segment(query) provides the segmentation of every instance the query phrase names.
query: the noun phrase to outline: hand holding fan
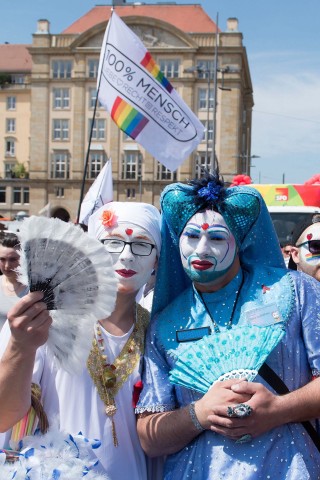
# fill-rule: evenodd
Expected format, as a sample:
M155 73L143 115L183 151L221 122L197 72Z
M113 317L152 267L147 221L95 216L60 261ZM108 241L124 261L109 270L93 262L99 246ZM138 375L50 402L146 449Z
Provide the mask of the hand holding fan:
M117 289L117 284L110 255L99 241L88 236L80 227L57 219L33 216L23 221L19 234L21 246L21 257L19 271L19 281L29 286L30 291L42 291L44 295L43 301L45 302L53 320L47 344L60 366L71 372L77 371L85 362L89 352L92 340L94 323L99 319L107 317L112 313L115 304Z
M256 377L259 369L275 346L279 343L284 334L284 330L279 326L260 327L253 325L243 325L204 337L198 341L184 345L183 351L177 354L175 366L170 372L170 381L175 384L196 390L203 393L207 392L214 382L235 378L245 378L250 382Z

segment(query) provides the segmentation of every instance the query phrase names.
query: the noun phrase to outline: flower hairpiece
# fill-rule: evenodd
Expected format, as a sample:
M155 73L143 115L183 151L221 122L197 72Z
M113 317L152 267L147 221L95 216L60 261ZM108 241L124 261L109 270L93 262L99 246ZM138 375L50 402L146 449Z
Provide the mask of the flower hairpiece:
M206 186L199 189L197 193L199 197L203 198L207 201L216 202L219 198L219 197L224 186L218 185L214 182L209 182Z
M117 216L116 216L114 211L110 209L111 210L104 210L101 217L102 222L103 226L107 227L111 227L115 225L117 222Z

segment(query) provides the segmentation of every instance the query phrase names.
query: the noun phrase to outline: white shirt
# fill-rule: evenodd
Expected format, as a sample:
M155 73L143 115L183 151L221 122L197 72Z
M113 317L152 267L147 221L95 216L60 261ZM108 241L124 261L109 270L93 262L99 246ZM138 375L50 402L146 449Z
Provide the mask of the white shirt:
M46 346L38 349L34 368L33 381L41 386L43 404L50 422L60 414L60 429L68 433L75 434L80 432L89 439L99 439L102 444L95 452L99 460L96 470L100 473L106 473L109 480L147 480L145 456L141 447L136 428L136 420L132 401L133 385L140 380L140 365L138 365L115 397L117 411L114 417L117 438L119 444L116 448L113 443L112 428L112 423L105 413L105 407L85 365L81 374L77 375L72 375L61 369L57 370L53 361L48 354ZM123 336L113 336L101 327L107 358L111 363L118 356L130 336L132 329ZM0 340L0 355L2 355L10 335L9 326L6 322ZM0 434L0 447L8 446L10 431L5 434Z

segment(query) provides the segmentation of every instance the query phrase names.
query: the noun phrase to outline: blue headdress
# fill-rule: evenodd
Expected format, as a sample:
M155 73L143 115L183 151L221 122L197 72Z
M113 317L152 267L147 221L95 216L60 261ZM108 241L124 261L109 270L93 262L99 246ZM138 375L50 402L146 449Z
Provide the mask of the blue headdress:
M162 216L162 249L159 261L153 308L153 315L165 307L190 285L191 281L184 271L180 258L179 243L179 238L185 226L191 217L197 212L204 209L213 209L221 214L234 236L238 246L240 260L242 267L250 271L256 265L274 267L283 267L284 263L279 244L270 216L260 193L253 188L243 186L226 188L218 173L208 174L199 180L193 180L187 184L175 183L167 186L162 193L160 201Z

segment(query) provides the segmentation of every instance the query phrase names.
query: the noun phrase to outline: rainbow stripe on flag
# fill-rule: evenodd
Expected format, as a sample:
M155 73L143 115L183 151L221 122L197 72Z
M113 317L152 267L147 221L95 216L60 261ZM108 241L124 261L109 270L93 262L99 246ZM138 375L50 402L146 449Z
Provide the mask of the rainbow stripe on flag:
M112 108L111 113L112 118L121 130L122 130L133 139L135 139L149 121L149 120L140 113L124 100L118 96L115 101Z
M170 94L173 89L173 87L161 71L159 67L154 60L149 52L147 52L144 57L142 61L140 62L142 66L146 68L151 75L152 75Z

